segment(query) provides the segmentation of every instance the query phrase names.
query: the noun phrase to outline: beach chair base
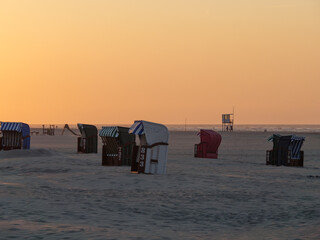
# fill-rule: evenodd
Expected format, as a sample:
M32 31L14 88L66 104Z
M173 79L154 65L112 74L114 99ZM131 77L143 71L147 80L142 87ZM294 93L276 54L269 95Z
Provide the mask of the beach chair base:
M217 153L213 153L207 152L207 147L205 143L201 143L199 144L195 144L194 149L194 157L197 158L205 158L216 159L218 158L218 154Z
M102 152L102 165L105 166L121 166L122 164L121 155L122 157L122 148L120 147L118 147L118 152L110 153L110 150L107 145L103 145Z
M163 142L159 142L151 145L146 145L140 146L140 148L137 146L135 147L133 152L133 156L137 156L132 160L131 168L131 172L134 173L156 174L164 174L163 168L158 169L159 159L159 155L157 156L152 156L155 158L151 158L152 154L152 150L155 147L162 145L167 146L168 144ZM149 152L148 154L148 150L149 148ZM147 164L147 168L146 170L146 166Z
M274 158L273 150L267 150L266 153L266 165L274 165L279 166L283 165L286 166L299 167L303 167L304 163L304 151L300 151L300 159L292 159L291 157L291 153L292 152L288 151L287 159L285 159L284 164L281 164L282 161L276 161L275 156Z
M105 156L103 160L102 158L102 166L121 166L122 164L121 165L121 160L119 160L119 156Z
M288 166L300 167L303 167L304 163L304 151L300 151L300 159L292 159L290 154L289 153L288 164L287 162Z
M131 163L131 173L139 173L138 171L139 167L139 163L136 161L139 149L139 146L134 146L133 151Z
M78 137L77 146L77 152L80 153L97 153L96 145L95 147L94 145L93 138L86 138Z
M80 153L84 153L84 148L81 144L81 137L78 137L77 140L77 152Z
M131 165L131 173L144 173L145 171L146 155L147 149L145 146L141 146L139 152L139 147L135 145L133 153L133 157ZM136 161L137 159L137 155L138 157L138 161Z
M13 146L3 146L2 148L4 151L13 150L21 149L21 147Z

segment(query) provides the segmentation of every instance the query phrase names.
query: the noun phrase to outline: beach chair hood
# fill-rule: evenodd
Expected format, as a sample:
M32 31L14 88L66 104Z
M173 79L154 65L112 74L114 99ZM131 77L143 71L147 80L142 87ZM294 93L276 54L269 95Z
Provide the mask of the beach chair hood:
M135 121L133 125L130 127L129 132L138 135L145 135L147 144L150 145L161 142L164 143L168 143L168 138L169 136L167 127L161 124L146 121L140 120L139 121Z
M205 149L209 152L217 152L218 149L220 145L222 139L220 134L212 130L205 129L201 129L199 133L198 134L202 143L207 143L207 149Z
M95 126L86 124L82 124L78 123L77 125L82 135L84 134L86 138L92 137L96 137L98 133L97 128Z
M111 137L115 138L119 136L119 131L118 127L114 126L110 127L107 127L103 126L99 133L99 136L102 137Z
M3 131L11 131L22 132L23 137L24 136L28 136L30 133L30 129L29 125L24 123L18 122L1 122L1 126L0 130Z

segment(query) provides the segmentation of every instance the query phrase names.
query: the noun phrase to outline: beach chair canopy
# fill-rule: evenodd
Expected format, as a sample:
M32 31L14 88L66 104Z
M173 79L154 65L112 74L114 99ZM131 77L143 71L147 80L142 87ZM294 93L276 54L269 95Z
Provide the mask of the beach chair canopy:
M83 135L87 138L92 137L96 137L98 133L97 129L94 125L82 124L77 124L79 129L81 133L81 135Z
M291 158L294 159L299 159L300 157L300 151L304 141L305 141L305 137L296 136L294 135L282 136L278 134L274 134L274 135L268 138L268 142L269 141L273 142L274 148L275 149L285 149L286 151L290 150L291 152Z
M206 147L207 152L217 152L218 149L220 145L222 139L220 134L212 130L205 129L201 129L198 134L200 137L201 143L205 143L204 142L208 145Z
M130 127L129 132L138 135L145 135L147 144L150 145L161 142L164 143L168 143L168 131L167 127L161 124L140 120L139 121L135 121L133 125Z
M134 142L135 138L134 134L129 133L129 128L125 127L116 126L113 126L109 127L102 127L102 128L99 133L99 135L102 139L103 140L107 140L105 139L109 137L113 138L117 138L120 142L120 144L126 144L131 142L132 143Z
M30 136L30 129L29 125L24 123L18 122L1 122L1 126L0 130L3 131L13 131L20 132L22 133L22 137L25 137Z
M115 138L119 136L119 131L118 127L112 126L114 127L105 127L103 126L99 133L99 136L102 137L111 137Z

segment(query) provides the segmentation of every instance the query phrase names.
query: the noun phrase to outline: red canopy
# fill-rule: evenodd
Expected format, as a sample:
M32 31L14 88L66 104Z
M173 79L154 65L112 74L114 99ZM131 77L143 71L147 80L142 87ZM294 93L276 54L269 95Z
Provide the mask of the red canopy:
M220 134L212 130L205 129L201 129L199 133L198 134L200 137L201 143L199 144L197 144L197 154L195 155L196 157L213 158L217 158L218 150L219 147L222 139Z

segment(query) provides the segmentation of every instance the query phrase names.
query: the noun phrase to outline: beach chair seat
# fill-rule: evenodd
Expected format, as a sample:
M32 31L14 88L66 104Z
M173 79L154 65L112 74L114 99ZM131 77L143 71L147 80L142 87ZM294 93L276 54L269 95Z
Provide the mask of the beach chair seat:
M132 171L140 173L151 173L155 174L156 173L160 174L161 173L165 173L166 164L163 160L166 156L163 155L167 153L164 151L163 147L167 148L168 144L168 143L163 142L159 142L151 145L144 145L140 146L139 156L138 160L138 164L134 165L137 168L135 169L132 168Z
M300 150L302 146L305 139L304 137L300 137L292 135L287 136L283 136L274 134L267 140L273 142L273 150L266 150L266 165L271 165L282 166L280 165L288 166L303 167L304 157L304 152Z
M287 165L290 166L299 167L303 167L304 163L304 151L299 151L299 156L298 158L294 156L293 156L291 151L289 151L288 154L288 160Z

